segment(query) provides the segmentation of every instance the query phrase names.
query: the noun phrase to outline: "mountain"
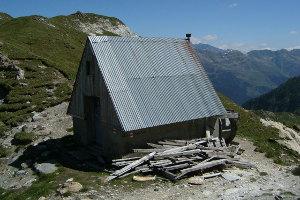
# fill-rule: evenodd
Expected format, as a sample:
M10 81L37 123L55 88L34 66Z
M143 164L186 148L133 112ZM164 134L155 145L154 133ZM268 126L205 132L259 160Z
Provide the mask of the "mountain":
M223 50L212 47L203 46L201 43L197 45L194 45L194 49L199 56L202 64L206 71L216 90L227 96L240 105L248 100L268 92L287 80L289 78L300 75L300 49L295 49L290 51L286 50L271 51L269 50L259 50L251 51L246 54L236 50Z
M254 110L266 110L276 112L289 112L300 115L300 76L289 79L287 82L286 82L282 84L278 87L269 92L268 93L258 97L250 100L243 104L243 107Z
M5 13L0 13L0 118L0 135L3 130L6 130L12 126L16 126L24 120L29 120L37 112L68 99L71 93L71 88L74 81L86 40L88 35L136 36L123 22L116 18L89 13L77 12L73 14L65 16L57 16L49 18L36 15L14 18Z

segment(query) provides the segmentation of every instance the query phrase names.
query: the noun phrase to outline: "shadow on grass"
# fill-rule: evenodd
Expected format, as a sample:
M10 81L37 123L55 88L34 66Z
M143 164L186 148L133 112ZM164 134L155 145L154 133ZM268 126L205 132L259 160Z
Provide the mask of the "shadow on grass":
M37 145L32 145L27 147L23 154L10 164L12 166L21 169L23 164L24 163L34 171L34 163L51 163L68 168L81 171L88 172L100 172L104 170L106 166L101 158L96 156L98 154L95 152L91 153L91 151L84 148L75 144L72 134L61 138L55 139L50 139L46 141L38 143Z

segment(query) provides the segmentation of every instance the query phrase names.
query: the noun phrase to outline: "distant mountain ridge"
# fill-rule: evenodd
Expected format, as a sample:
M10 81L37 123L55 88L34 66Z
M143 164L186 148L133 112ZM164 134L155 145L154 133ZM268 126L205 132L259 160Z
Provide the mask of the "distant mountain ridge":
M265 110L275 112L289 112L300 115L300 76L289 79L287 82L286 82L282 84L278 87L263 95L256 98L250 100L243 104L243 107L253 110Z
M276 51L266 50L254 50L245 54L236 50L224 50L213 47L209 45L198 44L194 45L194 48L200 58L201 62L213 84L216 90L227 96L237 103L242 104L248 100L256 97L268 92L287 80L292 77L300 75L300 49L296 49L289 51L284 49Z

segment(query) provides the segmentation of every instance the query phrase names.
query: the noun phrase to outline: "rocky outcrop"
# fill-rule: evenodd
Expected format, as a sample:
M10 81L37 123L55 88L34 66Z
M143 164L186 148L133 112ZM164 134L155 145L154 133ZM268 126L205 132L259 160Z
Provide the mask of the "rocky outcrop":
M76 17L72 19L73 27L77 29L90 35L115 35L128 37L129 36L137 36L133 31L128 28L125 24L116 18L112 17L108 17L104 16L85 13L79 12L79 11L73 14L73 16L77 16Z
M23 70L19 67L16 65L15 64L15 63L5 56L1 54L0 55L0 69L2 69L8 71L12 71L16 72L16 77L14 78L18 80L23 79L25 79L25 74L24 70Z
M260 119L261 123L265 126L270 126L275 128L278 129L279 133L280 140L276 140L279 144L294 151L295 152L300 156L300 134L296 132L296 131L292 129L287 127L281 123L279 122L272 121L270 120Z

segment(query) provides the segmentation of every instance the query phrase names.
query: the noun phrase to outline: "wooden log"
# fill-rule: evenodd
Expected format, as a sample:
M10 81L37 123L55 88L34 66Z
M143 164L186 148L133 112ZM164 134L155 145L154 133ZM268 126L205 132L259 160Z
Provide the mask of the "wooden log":
M246 168L246 169L250 168L254 168L255 166L255 164L253 163L242 161L231 160L227 160L226 164L227 162L227 164L242 168Z
M142 157L132 157L128 158L116 159L112 160L113 164L115 162L130 161L139 159Z
M223 173L213 173L215 174L211 174L203 175L204 179L212 178L213 177L219 176Z
M178 169L186 168L191 166L192 165L188 163L184 163L182 164L175 165L164 167L162 168L169 171L170 171Z
M132 170L136 167L151 159L156 153L157 152L154 152L150 153L150 154L143 157L137 160L123 168L114 172L113 174L112 172L112 176L110 176L105 180L108 181L115 179L115 178L120 176Z
M159 149L164 148L163 145L155 144L151 143L147 143L147 145L154 148L158 148Z
M225 164L227 160L226 159L222 159L220 160L212 161L204 163L200 163L192 167L185 169L181 170L181 174L182 173L180 176L186 175L187 174L191 172L202 170L213 167L218 165Z
M202 152L202 150L198 149L193 149L195 150L190 150L178 152L174 152L159 154L155 155L154 158L157 159L165 158L169 157L182 156L189 155L198 154Z
M186 146L186 144L178 143L167 141L159 141L158 144L165 145L178 146Z
M162 152L166 150L164 149L134 149L132 150L136 153L150 153L155 151L156 152Z

